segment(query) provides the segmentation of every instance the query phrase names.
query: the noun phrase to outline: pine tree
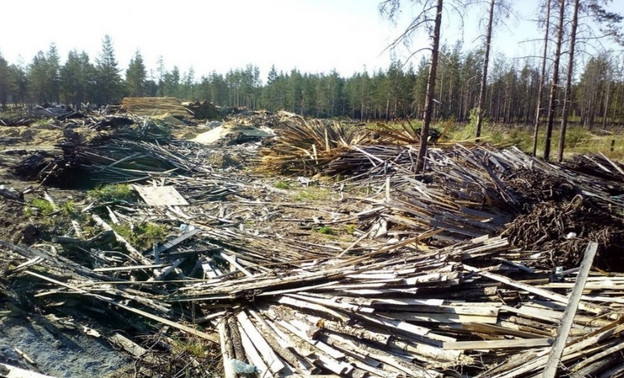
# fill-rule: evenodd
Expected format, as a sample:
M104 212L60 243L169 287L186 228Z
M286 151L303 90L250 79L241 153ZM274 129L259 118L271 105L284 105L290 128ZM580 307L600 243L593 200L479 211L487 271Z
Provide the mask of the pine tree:
M137 50L133 58L132 58L126 71L125 86L126 93L128 96L137 97L145 95L147 71L143 59L139 50Z
M71 104L79 110L83 102L88 102L89 87L94 69L89 61L89 57L86 52L79 53L75 50L70 51L66 62L60 70L61 86L61 93L63 98L66 103Z
M97 88L94 99L99 105L114 103L120 100L122 93L122 81L119 72L118 64L116 58L111 37L107 34L103 40L102 50L98 59L97 58L96 73L96 80Z
M51 101L58 103L60 102L60 89L61 85L60 80L60 59L57 48L55 43L51 43L48 51L46 55L47 75L46 93L46 97Z
M47 59L43 51L38 51L29 66L27 79L29 91L31 98L35 103L42 104L51 100L47 96L47 84L49 80L48 76Z
M8 63L0 53L0 104L4 108L6 108L8 100L9 94L9 67Z

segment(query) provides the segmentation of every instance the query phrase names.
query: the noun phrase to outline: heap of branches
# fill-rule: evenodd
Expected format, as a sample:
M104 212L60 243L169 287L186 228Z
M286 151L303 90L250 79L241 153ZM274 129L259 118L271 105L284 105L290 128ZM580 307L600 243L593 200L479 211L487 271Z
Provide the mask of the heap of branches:
M586 200L582 196L578 195L571 200L558 202L552 201L535 204L530 212L520 215L512 221L502 235L507 235L512 245L528 250L543 251L548 252L550 259L546 260L534 261L535 266L552 269L557 266L562 266L567 268L578 266L583 258L582 252L590 241L599 242L599 249L595 262L595 266L605 271L621 271L624 266L624 222L621 217L615 216Z
M319 120L317 119L307 120L297 115L290 115L281 120L275 129L277 136L261 151L263 167L268 170L286 174L315 174L321 172L333 160L337 157L340 152L350 146L365 143L368 138L368 134L360 129L334 121Z

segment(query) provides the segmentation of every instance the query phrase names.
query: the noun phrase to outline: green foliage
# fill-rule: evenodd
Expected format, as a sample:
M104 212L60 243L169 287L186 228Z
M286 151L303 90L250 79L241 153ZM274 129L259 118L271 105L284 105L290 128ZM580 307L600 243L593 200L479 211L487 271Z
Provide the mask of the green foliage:
M112 39L109 35L105 35L102 44L102 49L100 55L96 61L95 76L97 86L95 96L95 101L100 104L109 104L120 100L122 96L123 86L116 58Z
M40 198L35 198L31 201L30 205L38 210L38 213L44 216L48 216L52 214L55 210L52 204L48 201L44 199ZM26 215L32 215L32 210L27 206L25 211Z
M345 232L351 235L353 235L357 227L357 225L355 224L347 224L345 227Z
M508 144L517 146L520 149L524 151L529 151L532 147L532 133L527 128L515 127L511 129L508 139Z
M321 234L330 235L334 235L335 233L335 231L330 227L325 225L320 227L316 230Z
M109 201L119 202L124 201L130 201L134 199L135 195L130 185L126 184L112 184L110 185L106 185L87 191L87 194L91 197L97 200L106 202Z
M44 118L40 119L35 122L35 126L40 127L44 126L42 127L53 125L54 123L54 119L52 118Z
M74 202L72 201L66 201L61 205L60 209L62 214L66 216L71 216L75 215L76 211L76 206Z
M139 50L137 50L134 56L131 60L126 71L125 84L126 92L128 96L141 96L146 95L146 85L147 71L143 59Z
M590 142L591 136L587 130L578 127L574 127L567 130L565 139L566 145L572 148L586 144Z
M282 180L280 180L274 184L274 187L280 189L290 189L290 184Z
M120 224L112 224L111 226L113 230L126 239L131 245L140 250L145 250L151 248L154 243L165 241L166 233L164 226L148 222L146 222L134 227L130 224L126 223Z
M205 357L208 349L205 345L203 345L201 341L196 339L190 339L186 340L177 340L174 344L178 352L190 354L192 356L197 358L201 358Z
M410 118L416 123L422 115L429 63L425 58L413 65L394 60L388 67L370 73L365 70L344 78L334 70L328 73L305 73L296 69L281 71L272 66L267 78L261 79L259 67L250 64L242 68L233 68L225 74L214 72L207 75L197 75L191 66L185 73L177 67L167 70L162 56L152 78L139 51L127 62L117 63L112 38L105 35L100 54L93 60L83 51L73 50L62 60L54 43L35 54L27 64L6 61L0 55L0 106L29 104L50 102L105 104L119 99L123 94L153 96L175 96L193 101L204 101L225 107L245 106L252 109L285 110L313 117L347 117L360 120L394 121ZM476 108L469 111L478 98L483 52L466 50L460 43L440 46L440 52L446 57L439 62L435 117L438 122L467 123L465 127L450 136L455 140L473 139ZM487 102L483 110L490 123L512 125L519 123L531 123L537 96L536 78L539 74L539 65L529 61L522 64L502 56L493 59L488 73ZM570 108L580 115L585 127L621 123L624 117L620 94L624 85L618 76L621 66L613 53L605 52L587 60L579 70ZM125 80L121 78L119 66L126 67ZM583 144L582 140L577 141L571 136L571 144ZM518 134L512 140L521 141Z

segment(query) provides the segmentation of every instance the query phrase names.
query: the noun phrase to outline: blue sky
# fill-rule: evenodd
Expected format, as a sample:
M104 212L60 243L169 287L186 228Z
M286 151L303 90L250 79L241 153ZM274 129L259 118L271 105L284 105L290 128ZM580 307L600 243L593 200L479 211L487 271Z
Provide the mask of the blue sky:
M184 72L193 66L197 78L213 71L224 73L231 68L241 68L250 63L259 66L264 79L271 65L286 72L295 67L304 73L328 72L335 68L342 76L349 76L366 68L370 71L387 68L391 59L390 53L383 50L399 32L413 11L406 8L397 28L379 16L378 10L379 0L211 0L193 1L133 0L97 2L70 0L11 0L3 3L2 21L0 25L0 53L11 63L21 62L28 64L39 49L46 52L51 42L56 42L62 61L71 48L87 51L93 61L100 52L103 35L108 34L112 37L120 68L125 68L137 48L141 51L148 68L155 68L158 57L163 55L167 70L176 65ZM535 24L526 20L536 16L538 0L510 0L516 4L518 14L497 29L494 42L496 51L511 56L526 56L540 53L539 43L518 43L538 37ZM449 45L462 38L467 49L479 45L479 19L485 12L483 8L473 8L465 15L463 32L453 12L445 13L443 34ZM409 50L400 49L394 54L404 60L411 52L427 44L427 38L423 35L415 37ZM624 13L624 1L616 1L612 8Z

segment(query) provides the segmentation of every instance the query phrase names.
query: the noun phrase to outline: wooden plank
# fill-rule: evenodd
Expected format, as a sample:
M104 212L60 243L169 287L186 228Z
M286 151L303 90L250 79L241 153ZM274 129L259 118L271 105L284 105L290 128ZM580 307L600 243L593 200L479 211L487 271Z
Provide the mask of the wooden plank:
M448 342L443 343L443 348L451 350L484 350L501 349L546 347L552 345L552 338L534 338L532 339L521 339L499 340L462 341Z
M268 366L269 370L274 374L278 374L285 366L261 334L255 327L244 311L242 311L237 314L237 318L241 326L241 327L253 343L253 344L261 355Z
M411 312L377 312L377 315L390 318L399 319L412 322L454 324L459 324L468 322L475 323L481 323L496 324L498 317L494 316L465 315L437 313L418 313L409 311Z
M581 361L570 369L572 372L576 372L591 364L600 360L606 357L614 355L618 356L618 353L624 349L624 343L618 343L617 340L615 345Z
M149 269L166 267L170 265L171 264L151 264L149 265L144 265L124 266L112 267L96 268L92 270L95 272L103 272L124 271L140 269Z
M160 246L157 247L158 252L160 253L172 248L177 245L191 237L199 233L202 230L199 228L194 228L173 239L168 241Z
M221 352L224 370L224 378L236 378L237 376L232 363L232 356L230 352L232 349L231 341L227 333L226 322L224 318L218 323L217 328L220 342Z
M144 356L147 352L147 350L119 333L116 333L108 338L112 343L123 348L127 352L136 358L140 358Z
M27 370L14 366L3 363L0 363L0 373L2 377L9 378L54 378L53 376L45 375L35 372Z
M481 269L464 264L463 266L466 270L477 273L482 276L508 285L552 300L560 303L567 304L568 302L568 297L561 294L556 293L527 284L513 280L507 277L497 274L484 271ZM596 314L603 314L606 310L604 307L596 305L590 303L580 302L578 307L584 310Z
M180 194L175 188L174 186L148 186L132 185L132 186L146 203L151 206L172 206L181 205L188 206L189 204Z
M567 306L553 346L552 347L548 360L544 369L543 378L555 378L558 366L570 332L574 318L580 303L583 290L593 262L599 244L595 242L590 242L585 251L585 255L581 264L581 268L577 277L576 283L571 294L569 302Z
M441 342L452 341L456 341L456 339L451 337L435 334L432 330L425 327L419 326L403 321L395 319L388 319L377 317L362 315L358 315L362 318L374 324L376 324L400 331L420 337Z
M238 327L237 331L239 332L243 348L245 353L248 358L250 363L254 365L259 374L266 374L269 370L267 365L263 360L255 346L248 335L245 331L241 324L237 322Z
M239 270L241 272L248 277L253 277L254 275L237 262L235 256L230 256L223 252L222 251L219 255L229 263L235 268Z

